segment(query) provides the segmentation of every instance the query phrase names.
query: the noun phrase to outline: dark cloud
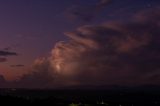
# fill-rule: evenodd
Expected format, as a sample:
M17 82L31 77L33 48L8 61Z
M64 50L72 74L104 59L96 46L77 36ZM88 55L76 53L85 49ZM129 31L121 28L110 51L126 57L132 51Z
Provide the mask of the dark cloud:
M11 65L11 67L24 67L26 65L18 64L16 65Z
M0 56L16 56L19 55L15 52L12 52L4 50L0 50Z
M0 76L0 82L5 82L5 80L3 76L1 74Z
M0 75L0 87L3 88L7 88L8 84L8 83L2 75Z
M4 48L4 50L0 50L0 62L6 62L7 60L7 58L5 57L11 56L15 56L19 55L15 52L12 52L8 51L8 48Z
M24 75L19 78L15 79L17 80L11 81L6 81L4 77L1 74L0 77L0 88L43 88L56 87L56 86L53 82L56 74L54 73L53 69L51 69L49 61L47 58L38 58L40 59L36 59L31 68L26 71L30 71L30 73ZM16 65L15 67L17 67ZM19 68L19 65L18 66ZM21 68L21 65L20 66Z
M101 1L96 4L97 8L96 6L97 9L103 8L112 2L114 0L99 0Z
M53 75L54 75L50 67L50 64L47 58L40 58L36 60L35 60L34 64L33 64L31 69L30 70L31 72L30 73L23 76L18 80L14 82L12 82L14 87L26 88L30 87L28 88L47 88L52 86L53 84L54 79Z
M66 11L66 15L69 19L73 20L75 19L79 19L83 21L86 21L87 22L92 20L102 9L111 3L111 0L98 0L100 1L96 3L98 4L87 6L74 6L70 8Z

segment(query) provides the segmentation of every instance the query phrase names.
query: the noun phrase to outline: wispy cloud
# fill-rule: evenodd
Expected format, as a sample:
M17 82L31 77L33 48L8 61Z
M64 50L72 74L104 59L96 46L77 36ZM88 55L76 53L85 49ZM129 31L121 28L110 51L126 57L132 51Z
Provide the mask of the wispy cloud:
M9 65L12 67L24 67L26 65L18 64L16 65Z
M15 52L8 51L4 50L0 50L0 56L16 56L19 55Z

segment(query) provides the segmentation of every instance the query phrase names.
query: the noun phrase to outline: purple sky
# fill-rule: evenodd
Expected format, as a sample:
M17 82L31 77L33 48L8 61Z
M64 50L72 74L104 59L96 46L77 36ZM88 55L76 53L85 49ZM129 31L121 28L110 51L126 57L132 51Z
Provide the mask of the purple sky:
M142 20L145 20L142 15L136 15L144 13L140 11L145 11L147 15L150 8L153 11L157 11L154 7L160 7L160 0L13 0L0 0L0 15L1 13L0 22L0 75L4 77L7 81L8 80L14 81L16 79L21 80L25 79L24 77L28 76L32 73L35 62L37 59L45 57L51 59L52 59L50 64L54 64L54 68L60 68L63 66L69 69L63 70L65 74L60 77L71 77L67 83L72 85L81 83L78 77L84 77L84 80L88 80L88 74L79 73L75 73L76 78L74 78L71 70L76 69L77 64L81 64L82 63L75 59L80 57L73 57L75 60L71 58L73 55L80 56L77 54L72 52L64 51L63 56L55 54L55 51L59 53L59 51L62 52L60 48L65 48L65 50L74 50L78 52L79 49L69 47L65 44L57 44L57 42L62 41L66 41L68 45L72 45L70 39L77 43L78 42L83 43L89 47L92 48L95 43L95 49L97 41L93 42L92 39L103 39L107 39L105 33L104 35L100 33L99 34L102 38L97 37L90 39L85 40L80 38L76 38L78 36L82 36L78 33L87 33L85 28L78 32L77 29L82 27L86 25L95 26L106 24L109 26L111 24L111 28L117 26L111 23L123 23L118 25L122 26L129 27L131 26L126 23L136 23L137 27L144 28L144 30L141 34L148 29L143 27L140 25L145 25L142 21L136 22L133 20L141 20L139 19L131 19L135 16L142 16ZM133 39L127 43L124 45L130 45L134 48L137 48L137 45L144 45L138 43L142 40L135 40L131 37L125 39ZM126 66L124 70L120 67L124 64L115 66L113 67L119 67L124 71L122 76L114 76L112 72L110 74L114 77L118 77L114 79L117 84L122 82L116 82L119 77L123 79L125 77ZM57 57L68 59L62 62L70 62L74 66L69 66L66 64L61 66ZM102 50L106 54L106 48L101 49L97 51L91 49L86 49L94 52L96 57L101 54L97 53ZM96 77L92 77L91 80L100 80L103 84L105 81L103 80L112 80L112 78L104 79L100 79ZM94 61L102 64L96 64L99 65L107 65L106 61L101 63L98 59L103 57L100 57ZM115 61L124 60L122 63L126 64L125 59L124 58L130 59L130 57L125 57L125 56ZM119 47L118 52L121 52L128 47L123 45L123 47ZM113 36L112 32L107 32L104 27L104 32L109 36ZM90 62L92 55L88 54L87 66ZM134 32L133 29L137 32L136 28L124 29L130 32ZM63 78L60 78L55 85L59 82L63 82ZM146 19L146 25L150 24L149 20ZM86 68L77 68L83 70L91 70ZM142 70L146 70L141 66L136 65L137 68L142 67ZM138 60L135 60L132 64L137 64ZM68 36L65 35L66 32L71 32ZM157 64L160 60L155 60L151 57ZM95 68L92 70L99 70L103 68ZM140 77L140 73L133 73ZM139 39L147 39L146 35L144 38L136 38ZM80 66L82 67L86 65L85 63ZM69 56L69 59L65 57L65 55ZM76 48L80 45L75 44ZM152 26L156 23L152 22ZM101 29L96 29L97 27L94 28L99 31ZM132 67L129 63L128 67ZM66 76L65 71L68 71ZM94 74L94 71L89 72ZM144 16L145 17L149 17L150 20L150 16ZM155 50L156 54L159 52ZM156 18L157 19L157 23L160 21ZM76 33L76 37L75 36L73 33ZM155 13L157 15L155 17L160 16ZM159 26L155 27L159 29ZM113 33L119 33L114 31ZM116 45L119 43L113 43ZM118 62L113 64L119 64ZM90 85L90 82L86 83ZM147 74L148 76L153 75ZM86 56L81 56L82 58ZM104 59L106 58L104 54ZM110 24L107 24L108 21ZM113 39L115 40L119 38ZM156 37L159 38L159 36Z

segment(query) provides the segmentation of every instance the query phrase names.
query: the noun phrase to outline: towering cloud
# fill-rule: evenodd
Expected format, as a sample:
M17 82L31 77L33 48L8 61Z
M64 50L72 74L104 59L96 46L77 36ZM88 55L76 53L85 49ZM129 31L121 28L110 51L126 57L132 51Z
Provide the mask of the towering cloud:
M52 50L51 63L54 68L60 76L62 75L66 77L74 84L118 84L122 85L135 84L158 84L160 76L160 38L160 17L159 10L160 9L156 8L151 10L147 10L135 15L130 21L126 22L118 22L114 21L110 22L105 22L107 23L97 26L85 26L78 28L75 32L64 33L71 39L66 42L61 42L57 43L54 49Z
M28 74L24 76L18 81L14 82L15 86L24 87L30 86L31 87L55 87L75 85L134 85L151 84L155 84L155 85L160 83L160 17L159 8L155 8L150 10L146 10L135 15L129 21L123 22L115 21L111 21L104 23L100 25L94 26L89 25L83 26L72 32L65 33L69 39L68 41L64 41L58 42L52 50L50 57L38 59L34 62L32 69L32 73Z

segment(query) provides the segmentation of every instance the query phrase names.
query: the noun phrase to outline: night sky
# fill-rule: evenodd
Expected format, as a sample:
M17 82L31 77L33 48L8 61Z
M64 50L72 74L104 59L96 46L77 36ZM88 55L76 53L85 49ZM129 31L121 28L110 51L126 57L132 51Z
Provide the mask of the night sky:
M13 87L36 88L48 88L72 86L99 86L118 85L123 86L156 85L160 85L160 4L160 0L0 0L0 87Z

